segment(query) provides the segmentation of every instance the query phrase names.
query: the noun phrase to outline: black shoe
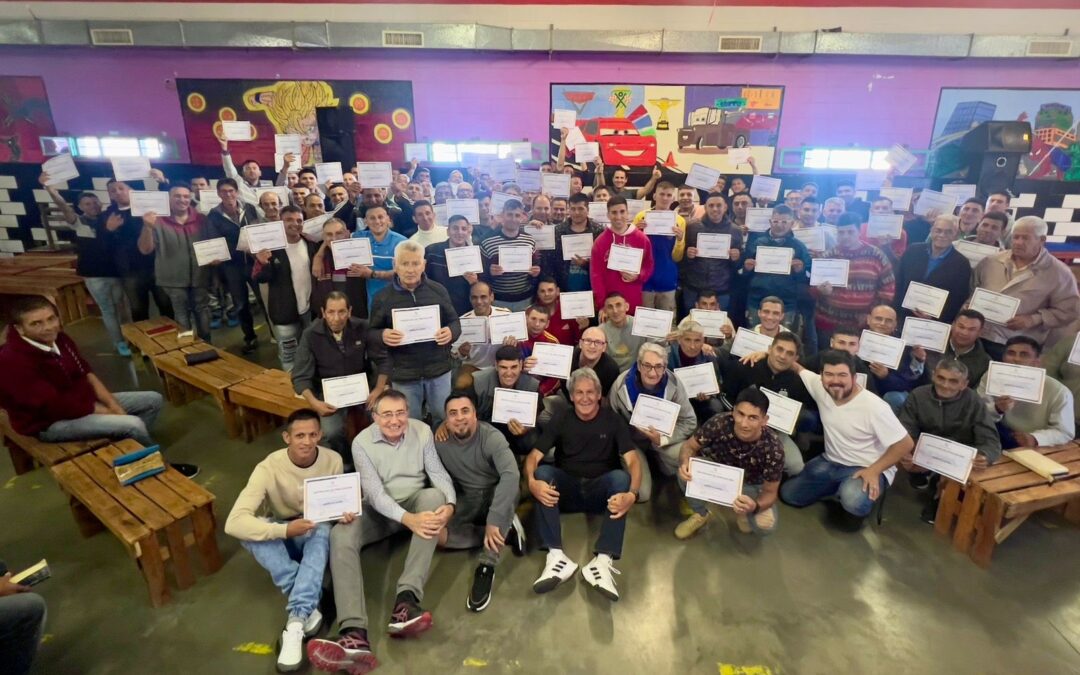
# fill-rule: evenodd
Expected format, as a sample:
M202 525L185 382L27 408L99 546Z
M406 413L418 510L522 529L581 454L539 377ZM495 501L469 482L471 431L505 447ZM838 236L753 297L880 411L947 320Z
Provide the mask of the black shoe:
M523 525L516 514L512 517L512 521L507 533L505 541L506 545L510 547L513 553L517 557L522 557L527 553L526 542L526 538Z
M908 476L909 483L912 488L916 490L925 490L929 488L931 481L931 473L928 472L924 473L909 473Z
M472 611L479 612L485 609L490 602L491 596L491 591L495 574L495 567L485 564L481 564L477 566L474 575L474 579L467 603L467 608Z
M241 352L246 355L252 353L256 350L258 342L256 338L249 339L245 339Z
M934 525L939 504L939 499L933 499L924 506L920 515L920 520L925 523Z
M170 466L183 476L189 479L193 478L200 473L200 469L197 465L184 463L171 463Z
M392 637L406 637L420 634L432 626L432 617L431 613L422 609L419 605L415 596L410 592L399 593L388 627L388 631Z

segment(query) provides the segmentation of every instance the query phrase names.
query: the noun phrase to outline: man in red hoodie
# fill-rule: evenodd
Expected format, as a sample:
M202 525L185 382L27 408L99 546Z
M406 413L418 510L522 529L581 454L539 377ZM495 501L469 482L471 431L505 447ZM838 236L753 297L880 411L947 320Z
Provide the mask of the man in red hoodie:
M161 411L163 400L159 393L151 391L119 392L113 395L92 371L72 339L63 333L56 307L43 296L27 296L19 299L15 305L5 341L0 351L0 407L7 411L12 427L20 434L38 437L42 441L53 443L106 437L115 440L130 438L145 446L154 445L148 430ZM194 467L173 464L182 473L194 473Z
M622 294L629 306L631 315L641 303L643 285L651 276L654 265L652 246L647 236L631 224L626 200L621 197L613 197L606 203L611 226L597 237L592 250L590 272L592 287L597 309L601 310L608 294L616 291ZM615 257L621 262L630 257L628 248L642 249L640 268L636 273L611 259L613 251L620 253ZM612 270L612 265L623 268Z

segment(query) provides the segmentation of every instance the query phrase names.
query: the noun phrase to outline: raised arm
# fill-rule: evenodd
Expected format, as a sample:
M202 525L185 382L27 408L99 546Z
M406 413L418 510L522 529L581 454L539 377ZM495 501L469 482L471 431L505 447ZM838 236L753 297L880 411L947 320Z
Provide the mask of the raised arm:
M47 184L49 177L48 173L42 173L39 178L39 181L49 195L55 205L61 209L65 222L70 225L74 225L78 221L78 217L74 210L60 194L56 188Z

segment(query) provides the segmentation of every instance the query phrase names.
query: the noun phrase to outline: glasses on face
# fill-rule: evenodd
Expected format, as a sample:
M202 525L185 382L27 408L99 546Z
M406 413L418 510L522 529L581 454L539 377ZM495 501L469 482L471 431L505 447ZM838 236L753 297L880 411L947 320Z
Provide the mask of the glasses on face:
M408 410L403 410L401 411L389 411L378 413L376 413L376 416L383 420L404 419L408 418Z
M580 341L582 345L594 347L604 346L607 342L603 340L591 339L586 339L582 338Z
M639 369L646 371L653 372L659 372L665 369L665 364L639 364Z

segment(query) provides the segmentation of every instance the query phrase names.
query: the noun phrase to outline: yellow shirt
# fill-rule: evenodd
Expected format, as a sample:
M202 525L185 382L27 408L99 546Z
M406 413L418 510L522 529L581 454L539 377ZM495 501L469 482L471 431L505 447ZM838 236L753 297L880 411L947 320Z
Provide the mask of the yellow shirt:
M677 237L672 252L672 258L675 262L679 262L684 258L687 225L684 218L676 212L676 221L677 227L681 229L683 236L680 238ZM633 225L647 234L647 229L640 226L644 221L646 214L655 209L648 209L637 214L633 220Z

